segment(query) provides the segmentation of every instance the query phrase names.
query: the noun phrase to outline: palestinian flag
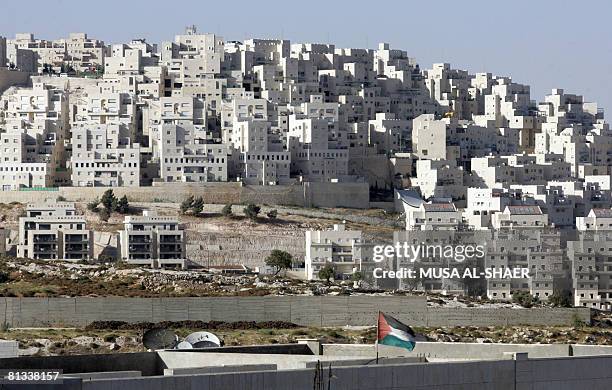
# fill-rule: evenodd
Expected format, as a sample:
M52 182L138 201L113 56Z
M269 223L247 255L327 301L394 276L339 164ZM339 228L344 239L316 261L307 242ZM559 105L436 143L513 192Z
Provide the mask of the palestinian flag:
M378 323L378 332L377 339L379 344L399 347L407 349L412 352L416 343L414 331L408 326L402 323L396 319L381 312L379 312Z

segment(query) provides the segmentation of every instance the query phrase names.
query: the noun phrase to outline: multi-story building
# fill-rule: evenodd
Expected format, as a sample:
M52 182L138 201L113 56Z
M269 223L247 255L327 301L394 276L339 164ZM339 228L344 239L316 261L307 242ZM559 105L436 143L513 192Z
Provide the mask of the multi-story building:
M121 259L131 264L148 265L155 268L168 266L186 268L186 249L184 233L176 218L157 215L154 211L143 211L143 216L126 216L124 220L124 229L119 232L119 243Z
M181 182L201 182L228 181L228 147L224 144L216 144L206 140L206 130L203 126L163 124L160 131L160 179L166 182L176 181Z
M318 274L320 270L326 266L330 266L334 269L335 279L350 279L351 275L356 272L360 272L366 277L371 277L373 269L377 263L373 262L373 244L367 242L363 239L361 231L356 231L346 230L345 224L335 224L332 230L314 231L306 231L305 236L306 244L305 269L307 280L318 279Z
M66 202L58 202L53 204L37 205L28 205L26 209L26 216L19 218L19 242L17 246L17 257L41 260L56 260L79 261L92 259L93 251L93 236L92 231L87 229L85 218L76 214L74 204Z
M72 186L82 187L118 187L122 186L131 187L138 187L140 183L140 147L138 143L132 143L129 127L123 124L80 124L72 127L72 156L70 161Z

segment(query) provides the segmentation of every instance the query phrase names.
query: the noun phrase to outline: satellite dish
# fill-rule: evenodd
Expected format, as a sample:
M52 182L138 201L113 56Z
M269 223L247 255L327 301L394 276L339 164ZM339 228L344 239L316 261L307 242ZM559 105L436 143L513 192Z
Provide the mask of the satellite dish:
M143 336L143 343L146 348L150 350L167 349L171 349L175 347L178 343L178 337L173 331L163 328L154 328L146 331Z
M218 337L210 332L201 331L199 332L195 332L187 336L184 341L187 342L193 346L193 348L205 348L220 347L221 343Z
M180 350L189 349L193 349L193 345L186 341L181 341L176 347L176 349Z

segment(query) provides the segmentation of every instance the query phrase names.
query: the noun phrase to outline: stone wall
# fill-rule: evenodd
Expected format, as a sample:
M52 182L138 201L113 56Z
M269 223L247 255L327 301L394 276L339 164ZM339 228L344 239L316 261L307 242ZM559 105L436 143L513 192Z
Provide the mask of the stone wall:
M263 297L159 298L129 298L119 297L97 298L82 297L70 298L0 298L0 320L12 327L83 326L97 320L114 320L132 322L153 322L191 320L236 322L241 321L287 321L302 325L315 326L341 326L350 325L361 326L374 325L379 310L394 316L410 325L419 326L454 326L545 325L571 325L577 317L586 323L590 322L590 310L585 308L565 309L543 308L522 309L428 308L424 297L398 296L346 296L342 297L326 296L267 296Z
M120 196L126 195L131 202L181 202L189 195L202 196L205 203L220 204L245 204L249 203L309 207L341 207L365 209L369 207L369 190L366 183L310 183L289 185L267 186L250 186L232 182L204 183L195 185L180 183L160 183L151 187L117 187L113 188L115 195ZM44 191L29 190L25 191L0 191L0 203L20 202L25 203L33 203L54 200L60 195L70 201L89 202L100 197L109 188L103 187L60 187L52 190Z

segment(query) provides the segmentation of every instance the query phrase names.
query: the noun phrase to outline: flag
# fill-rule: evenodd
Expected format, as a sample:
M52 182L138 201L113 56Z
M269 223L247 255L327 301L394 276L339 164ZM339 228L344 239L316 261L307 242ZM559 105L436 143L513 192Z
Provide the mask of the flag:
M408 326L402 323L396 319L381 312L379 312L378 323L378 332L377 339L379 344L399 347L407 349L412 352L416 343L414 331Z

